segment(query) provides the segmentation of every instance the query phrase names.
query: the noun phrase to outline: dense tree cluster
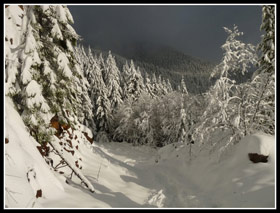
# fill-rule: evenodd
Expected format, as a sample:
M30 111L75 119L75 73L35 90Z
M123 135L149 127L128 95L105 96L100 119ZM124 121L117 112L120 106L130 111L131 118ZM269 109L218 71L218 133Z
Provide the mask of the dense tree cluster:
M168 138L169 141L173 141L168 137L173 131L165 132L164 128L168 131L170 124L166 122L176 123L177 115L172 115L173 121L165 119L165 114L169 113L170 107L176 108L176 102L169 106L170 99L176 97L180 97L180 92L174 91L169 81L164 79L160 76L157 77L154 73L151 75L147 73L142 74L141 69L135 67L133 60L125 62L121 69L117 67L115 58L111 53L107 54L107 58L104 59L102 54L98 54L93 55L90 47L86 52L83 46L79 45L76 49L76 52L79 63L83 70L89 84L88 93L91 99L93 116L96 127L96 137L104 139L104 134L106 139L130 142L134 144L153 144L153 146L163 146L166 142L161 138ZM186 86L182 78L184 94L187 94Z
M240 138L255 131L263 131L270 134L275 134L275 80L274 27L275 18L273 6L263 6L263 23L261 28L266 32L259 47L261 51L261 57L257 58L256 47L250 44L246 44L237 38L242 34L235 25L233 29L225 28L228 37L222 48L224 52L224 56L221 61L213 70L210 65L186 60L182 55L172 52L170 58L184 58L182 63L162 57L164 61L151 58L153 66L158 67L164 63L168 69L178 73L178 80L175 88L168 78L168 72L155 71L147 61L137 62L118 57L110 52L103 54L77 44L79 37L71 26L73 19L67 7L62 5L50 6L25 6L25 15L23 19L21 40L17 41L18 46L11 52L13 45L9 37L5 41L12 44L6 50L5 68L6 75L5 84L6 94L12 97L25 123L39 143L45 143L54 133L49 126L50 118L56 115L61 119L60 123L66 123L74 126L80 123L90 128L96 141L124 141L138 145L147 144L154 147L161 147L167 144L178 142L189 146L191 155L193 146L200 146L206 143L219 131L225 131L229 139L221 146L226 147L230 144L238 142ZM248 75L257 63L258 68L251 79L242 80L241 76ZM179 71L185 62L192 71L187 74ZM195 92L199 84L203 89ZM201 84L206 78L209 84ZM213 79L208 79L211 71ZM214 148L218 142L210 145ZM206 67L210 68L206 73Z
M70 170L70 178L74 172L90 190L94 191L89 181L84 177L79 168L76 168L76 164L79 160L77 156L73 156L75 152L65 148L62 142L56 142L63 139L62 131L67 129L72 128L72 132L83 124L93 129L95 126L93 119L91 99L88 95L87 89L89 85L85 78L83 70L76 56L74 47L79 37L71 26L73 19L70 12L66 6L60 5L27 5L21 6L13 5L5 6L6 18L6 51L5 66L6 70L5 89L5 93L12 98L18 111L29 131L39 144L37 148L49 150L46 155L43 155L47 163L51 163L66 164ZM63 154L63 150L68 152L72 152L72 159L66 158L67 154ZM51 148L55 154L49 157ZM69 137L73 137L68 130ZM67 139L71 147L71 141Z
M215 65L209 62L205 62L203 61L184 54L173 49L169 47L160 46L158 47L153 47L154 44L149 44L149 46L145 43L141 45L147 46L142 50L140 44L135 44L137 46L127 47L130 48L137 48L137 52L130 54L123 55L128 58L133 59L134 65L139 67L143 76L146 72L150 73L154 73L157 77L160 76L165 79L168 79L173 88L177 88L181 81L182 75L184 76L188 90L194 94L199 94L207 91L211 85L213 85L215 79L209 79L212 70ZM115 57L116 63L119 69L121 70L127 59L121 56L116 53L112 53ZM104 57L107 56L108 52L95 49L92 51L98 54L102 53ZM251 76L249 75L245 78L247 79Z

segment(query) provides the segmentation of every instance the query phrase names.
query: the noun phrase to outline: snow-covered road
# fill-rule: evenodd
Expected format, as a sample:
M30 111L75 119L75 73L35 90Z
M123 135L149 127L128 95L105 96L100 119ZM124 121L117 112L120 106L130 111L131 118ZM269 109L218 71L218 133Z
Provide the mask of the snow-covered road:
M126 143L106 143L95 145L91 148L91 152L85 152L86 166L83 171L85 175L92 183L96 189L96 193L92 194L78 184L73 182L69 183L72 187L66 186L66 192L67 196L63 197L59 200L47 201L46 203L42 203L44 207L73 207L82 208L101 207L130 208L152 208L156 207L167 208L213 208L222 207L226 208L237 207L274 207L274 172L269 164L252 164L249 160L246 165L237 166L244 160L238 156L236 161L229 160L223 163L215 165L205 164L198 168L199 164L204 160L194 161L191 165L187 162L183 161L184 158L177 158L163 159L157 163L155 161L156 151L148 147L136 147ZM241 151L237 149L238 154ZM164 152L168 153L168 149Z

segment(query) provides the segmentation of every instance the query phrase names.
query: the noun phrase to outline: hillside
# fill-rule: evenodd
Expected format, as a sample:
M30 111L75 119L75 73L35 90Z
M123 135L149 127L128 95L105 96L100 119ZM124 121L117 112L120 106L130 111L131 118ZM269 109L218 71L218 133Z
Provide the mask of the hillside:
M135 65L139 67L141 72L154 73L158 76L161 75L164 79L169 79L172 86L177 89L183 75L184 77L188 91L194 94L200 94L205 92L216 82L216 77L210 78L211 73L216 64L202 60L183 53L171 47L148 42L137 42L124 46L120 49L112 50L112 55L114 55L118 68L121 70L126 61L133 60ZM238 83L242 83L250 79L257 67L250 67L248 72L243 75L231 75L232 80L233 78ZM92 51L97 55L101 53L107 58L109 50L103 50L96 48L92 48Z
M177 88L180 83L182 76L184 77L188 91L194 94L205 93L214 82L214 79L209 79L210 75L215 64L198 59L178 51L171 47L147 42L136 42L129 45L125 46L121 49L116 50L112 50L112 54L114 55L119 69L124 65L126 60L133 60L135 65L140 67L140 69L143 73L145 72L150 73L154 73L158 76L159 75L166 79L169 79L171 84L172 84L173 88ZM94 48L94 44L92 50L96 54L102 53L102 55L107 56L108 54L108 50L102 50Z

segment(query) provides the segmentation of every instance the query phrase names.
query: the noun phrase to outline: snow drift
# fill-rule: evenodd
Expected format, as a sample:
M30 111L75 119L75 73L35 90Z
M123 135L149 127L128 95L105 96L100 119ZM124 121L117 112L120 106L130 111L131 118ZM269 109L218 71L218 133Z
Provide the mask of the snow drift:
M227 208L271 208L275 207L275 137L261 133L257 133L244 138L237 144L233 146L224 154L218 159L215 153L209 154L208 150L203 151L194 159L190 162L187 154L188 146L170 144L159 151L158 157L160 170L165 171L163 175L169 178L169 183L174 182L174 186L173 193L178 199L185 200L185 204L178 204L187 207L205 207L210 208L214 207ZM249 160L248 153L256 153L270 156L267 163L254 163ZM172 195L165 195L167 198Z
M58 178L46 163L38 151L36 147L38 144L33 137L31 137L19 114L14 108L14 106L10 98L6 98L5 109L5 137L8 141L5 145L5 207L18 207L22 208L37 207L42 207L37 201L36 194L41 190L43 200L53 197L55 195L57 196L62 193L64 189Z

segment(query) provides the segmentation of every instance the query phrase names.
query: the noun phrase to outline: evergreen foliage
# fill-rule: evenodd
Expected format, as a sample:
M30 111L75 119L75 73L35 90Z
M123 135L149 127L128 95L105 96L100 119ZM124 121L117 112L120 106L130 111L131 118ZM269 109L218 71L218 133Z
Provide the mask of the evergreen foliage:
M79 37L71 26L73 19L67 7L62 5L44 5L42 6L25 6L25 15L22 21L22 30L20 38L6 47L5 74L5 82L6 94L12 97L16 105L31 133L40 144L49 140L54 133L49 126L50 119L56 114L60 119L60 123L69 124L73 126L80 123L90 128L96 140L114 140L120 142L124 141L137 145L149 145L156 148L172 143L180 142L190 146L189 156L193 155L193 147L199 147L220 131L226 132L229 139L221 146L226 147L233 142L238 142L240 138L255 131L263 131L270 134L275 134L275 45L275 15L273 6L263 6L263 22L260 28L266 32L258 49L262 52L261 57L257 59L256 48L250 44L246 44L237 38L243 34L235 25L232 29L224 28L228 36L225 43L222 47L224 54L220 64L216 66L191 58L172 50L155 51L160 56L132 60L128 61L124 58L110 52L106 53L94 50L89 46L87 50L81 45L76 46ZM248 82L249 71L258 61L258 69ZM213 150L218 142L210 145ZM14 54L10 51L15 45Z

